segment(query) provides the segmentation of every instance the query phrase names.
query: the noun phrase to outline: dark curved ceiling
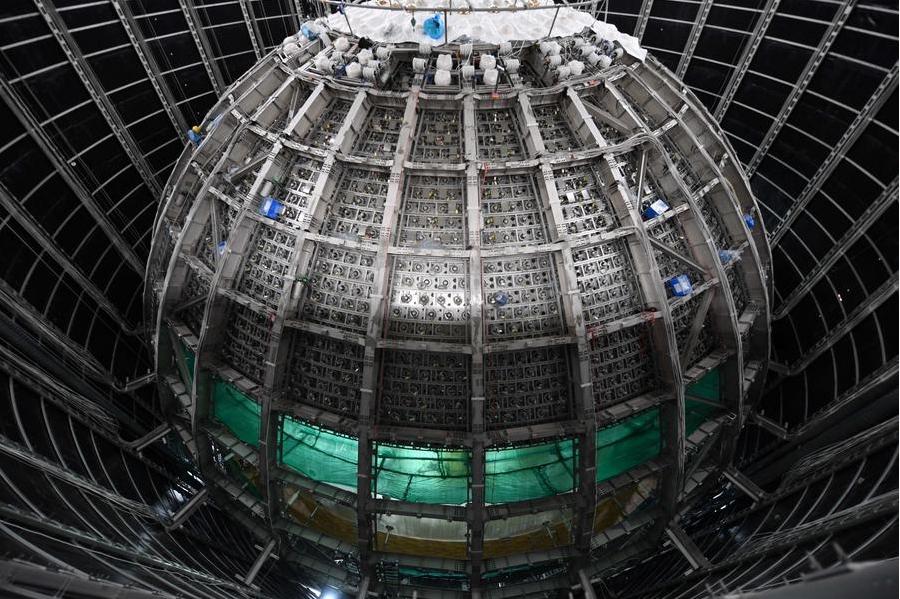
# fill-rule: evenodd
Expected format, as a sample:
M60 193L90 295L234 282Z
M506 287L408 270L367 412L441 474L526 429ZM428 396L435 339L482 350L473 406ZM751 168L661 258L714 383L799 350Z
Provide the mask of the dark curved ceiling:
M144 377L152 367L143 339L142 284L154 214L169 172L186 143L186 130L200 119L231 82L300 25L301 0L4 0L0 5L0 359L4 381L4 437L40 452L23 434L56 408L35 398L61 393L38 383L52 380L104 405L120 427L113 436L136 439L162 421ZM646 48L686 82L722 126L747 171L772 243L774 270L773 365L763 403L742 438L742 463L761 485L776 485L783 472L806 450L843 440L896 414L895 394L886 404L872 400L895 388L898 366L897 137L898 15L897 2L809 0L612 0L596 3L599 17L640 38ZM874 453L831 473L830 489L780 495L767 514L784 508L792 519L797 503L834 492L851 497L852 476L871 466L880 488L897 490L895 433L884 456ZM735 549L717 538L712 509L686 527L709 555L728 556ZM647 562L657 583L671 588L686 564L668 548L671 563ZM84 460L49 444L44 455L71 469ZM735 531L757 514L735 499ZM235 558L244 569L252 564L253 550L245 539ZM616 588L634 591L651 583L635 574ZM23 416L7 405L44 405L44 412ZM213 522L201 542L216 545L222 528ZM854 507L843 499L831 505L827 515ZM781 570L772 565L754 584L763 584ZM77 419L106 422L84 407ZM881 528L896 536L896 519ZM204 518L219 518L217 510L204 508ZM760 515L756 530L765 530L766 518ZM44 425L53 438L58 423ZM798 525L824 503L817 502ZM32 489L31 497L53 491ZM208 589L201 596L222 596Z

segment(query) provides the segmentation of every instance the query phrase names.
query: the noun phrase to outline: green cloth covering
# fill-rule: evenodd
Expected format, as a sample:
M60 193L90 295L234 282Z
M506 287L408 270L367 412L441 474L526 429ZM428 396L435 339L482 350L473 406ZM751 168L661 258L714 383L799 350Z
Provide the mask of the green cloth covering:
M442 580L468 580L468 575L464 572L460 572L410 567L399 567L399 574L403 576L421 578L430 578Z
M467 502L471 462L470 451L459 449L432 449L380 444L374 465L378 492L395 499L428 503L461 504ZM568 440L517 448L489 449L485 451L485 499L487 503L513 502L539 498L572 491L575 485L574 440ZM358 440L304 424L286 415L281 424L282 462L312 480L355 488L357 483ZM616 476L658 455L661 446L659 412L657 407L597 432L597 482L603 481ZM255 447L258 443L260 420L260 405L221 379L214 382L213 416L243 442ZM686 400L686 435L693 433L716 408L693 400ZM715 369L689 388L686 392L715 401L719 399L719 372ZM193 367L193 354L183 347L185 359Z
M378 445L374 463L376 471L376 486L377 492L398 500L429 503L462 504L468 501L468 486L471 457L467 450L449 449L414 448L406 446Z
M195 354L182 340L179 344L184 361L185 363L190 381L185 381L188 385L189 388L193 381L195 358Z
M301 474L313 480L331 484L347 486L356 489L357 483L358 440L342 436L323 429L302 423L289 416L284 416L281 428L281 461Z
M505 449L490 449L485 451L485 499L487 503L498 503L519 501L539 498L572 491L574 484L574 440L568 439L552 443Z
M255 401L242 393L226 382L215 378L213 389L213 416L230 430L238 439L254 447L258 445L260 429L260 405Z
M661 446L660 435L659 408L655 407L596 433L597 446L597 482L603 481L614 477L658 455Z
M234 459L230 459L225 464L227 472L231 478L239 483L241 488L246 490L259 499L262 498L261 492L257 486L238 465Z
M716 409L714 406L686 398L685 403L685 436L688 437L702 425ZM686 393L716 402L720 402L720 378L718 369L713 369L698 381L686 388Z

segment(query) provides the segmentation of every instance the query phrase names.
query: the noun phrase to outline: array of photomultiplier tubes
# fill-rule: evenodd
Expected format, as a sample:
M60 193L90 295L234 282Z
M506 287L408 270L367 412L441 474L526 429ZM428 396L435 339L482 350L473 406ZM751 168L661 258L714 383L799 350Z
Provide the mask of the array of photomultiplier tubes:
M241 217L254 218L228 298L220 359L258 385L272 372L272 341L291 344L281 381L286 398L341 415L358 416L363 373L372 363L365 350L373 330L378 332L374 417L381 422L465 431L469 426L473 370L484 387L484 422L487 429L546 422L573 417L574 373L584 356L574 349L575 322L588 338L587 362L598 409L652 390L657 381L650 318L625 229L632 225L615 195L625 181L656 245L650 248L670 296L685 296L710 277L677 257L691 255L682 225L650 171L644 172L643 189L638 189L638 155L619 150L606 162L595 153L599 145L623 142L622 115L604 120L625 99L649 126L659 127L649 109L630 96L635 90L617 82L617 93L603 87L537 90L560 81L544 79L557 49L534 48L524 53L518 79L508 77L494 90L530 89L527 98L480 95L478 75L470 88L440 90L428 69L441 55L426 55L424 72L412 67L404 91L414 82L425 92L411 106L407 95L387 91L396 81L374 93L328 85L316 88L302 77L282 84L283 111L237 133L231 157L221 153L223 175L210 185L214 215L205 223L194 269L184 285L191 297L207 294L234 227ZM691 349L688 365L712 350L717 340L708 316L699 334L690 334L701 302L687 301L671 308L679 351ZM697 194L701 177L664 131L658 137L685 189ZM718 248L735 245L714 205L700 193L694 198ZM726 274L738 309L747 305L743 270L733 264ZM194 303L181 313L189 328L200 330L204 318L203 305ZM275 315L286 308L287 331L274 335ZM577 52L582 45L563 39L561 53ZM382 68L393 64L400 79L404 66L386 54ZM330 70L327 78L339 84L346 73ZM412 129L403 127L411 107L414 111ZM415 342L426 342L427 352L409 348ZM569 246L553 245L559 238L573 241ZM578 293L577 303L566 299L566 293ZM460 90L475 93L464 102Z

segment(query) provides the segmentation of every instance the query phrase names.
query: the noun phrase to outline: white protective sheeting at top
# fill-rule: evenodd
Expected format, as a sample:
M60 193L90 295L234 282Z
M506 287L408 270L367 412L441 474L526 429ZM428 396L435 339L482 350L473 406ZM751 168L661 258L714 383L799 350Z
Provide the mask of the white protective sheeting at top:
M362 6L346 5L344 15L338 12L327 17L327 25L333 31L349 34L348 20L354 36L365 37L377 42L392 43L412 42L433 45L443 45L443 39L435 40L426 35L422 28L424 21L438 12L443 16L442 9L462 10L466 4L474 8L511 8L518 5L519 11L449 13L447 20L447 40L451 42L466 35L470 40L496 44L505 41L535 41L548 37L557 6L559 11L552 30L552 37L567 37L579 34L586 28L592 29L598 36L611 41L617 41L629 55L643 62L647 51L641 48L636 38L619 32L615 26L596 20L589 14L572 8L554 5L551 0L536 0L537 5L554 7L548 9L522 8L523 0L415 0L415 12L410 12L414 3L392 0L391 4L409 9L402 11L391 11L365 8L364 5L387 6L388 0L371 0ZM414 14L416 23L415 27L410 23Z

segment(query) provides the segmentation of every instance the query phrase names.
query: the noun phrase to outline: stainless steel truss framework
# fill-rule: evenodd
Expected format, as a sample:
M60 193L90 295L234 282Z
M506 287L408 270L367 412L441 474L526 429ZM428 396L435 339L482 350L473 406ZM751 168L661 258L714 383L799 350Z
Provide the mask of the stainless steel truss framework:
M36 6L83 84L108 123L110 128L149 189L155 194L160 194L162 189L157 180L152 169L131 136L127 134L127 126L104 93L95 73L72 38L56 7L39 0L34 0Z
M870 98L829 153L827 157L813 176L785 216L781 219L771 235L771 241L773 245L777 244L796 219L803 211L811 200L819 191L822 185L838 165L852 145L862 134L872 121L875 115L881 108L887 100L898 88L898 65L897 62L884 78ZM878 205L882 203L881 198L873 204ZM896 182L892 193L896 194Z
M102 211L90 193L70 167L67 160L54 145L49 137L9 84L4 77L0 77L0 95L35 141L39 145L60 175L74 192L85 208L95 220L122 256L125 262L137 273L144 274L144 266L134 250Z
M137 27L132 13L127 3L119 0L112 0L112 4L143 68L167 115L182 141L186 141L185 133L188 127L179 114L175 113L174 108L177 104L168 85L162 76L159 68L152 54L147 47Z
M834 16L828 28L804 68L799 78L765 136L747 166L748 175L753 175L775 138L786 122L792 111L812 80L818 68L827 55L831 47L856 5L856 0L844 0L840 6L836 8Z
M856 140L861 137L865 137L869 123L874 123L874 118L878 108L868 108L858 115L850 115L858 117L853 122L843 139L839 142L833 145L829 156L821 165L822 169L810 182L806 190L800 195L805 198L811 199L820 188L821 185L839 164L848 151L850 151ZM748 32L738 31L738 33L747 33L747 43L744 48L751 51L743 59L739 58L731 62L723 62L718 65L725 69L730 64L735 67L733 72L736 77L725 89L725 93L722 97L720 107L721 110L716 112L716 117L721 117L724 113L738 89L741 77L748 69L752 59L753 51L760 43L765 34L766 28L771 20L775 15L775 10L779 4L778 0L769 0L756 21L756 29ZM217 96L222 94L229 82L229 78L234 76L234 70L230 65L234 57L230 56L222 56L220 48L210 48L207 44L205 55L203 49L207 37L212 37L218 28L216 23L212 22L204 29L198 29L194 36L195 43L201 50L202 62L209 78L215 88ZM308 556L293 556L289 559L294 560L298 563L302 563L303 567L308 567L317 572L321 573L323 577L334 576L336 580L345 580L347 576L347 571L319 561L312 559ZM537 500L533 502L523 502L523 505L516 506L514 510L510 507L510 513L526 513L532 509L537 509L541 511L547 511L558 506L562 509L570 508L574 503L570 498L562 496L551 501ZM402 508L405 513L411 516L415 516L419 513L425 513L427 518L429 514L436 519L445 519L446 514L450 513L453 518L459 517L458 515L454 515L459 509L445 506L439 506L428 504L411 504ZM774 230L776 234L774 238L776 242L785 234L796 234L802 239L805 232L797 227L793 227L794 217L802 213L802 208L804 204L795 204L789 211L784 222L779 222ZM562 221L574 227L593 226L592 223L596 222L597 216L593 214L588 214L574 215L567 202L563 200L560 205L568 211ZM592 105L587 105L586 108L596 119L595 126L602 131L607 140L612 140L616 138L609 129L608 123L612 123L616 117L607 113L605 116L607 120L603 120L597 117L597 113ZM639 14L633 14L640 10L643 3L633 3L633 6L629 6L618 10L624 10L624 12L614 15L614 19L620 17L636 19L639 24L642 22L646 23L646 19L649 15L649 10L643 11L643 20ZM841 247L848 247L853 244L849 241L851 233L854 237L864 231L864 227L859 227L857 223L848 234L842 237L834 236L837 241L835 249L839 254ZM876 379L883 381L885 377L895 376L897 366L896 357L877 372L880 378ZM814 280L818 280L824 273L819 267L811 272L804 272L803 277L809 274L809 278L803 278L804 290ZM875 65L869 64L869 58L861 55L851 57L847 57L855 63L858 67L871 69L876 68ZM585 302L584 309L585 319L591 311L600 311L601 314L607 303L600 302L596 302L590 305ZM608 254L603 254L599 257L586 257L580 263L575 251L573 253L576 265L597 263ZM609 343L604 342L603 348L610 346L614 348L628 348L628 343L623 341L620 345L615 345L622 340L617 338L613 344L612 334L609 337ZM339 489L328 489L326 494L320 485L319 490L323 495L343 497L346 491ZM895 9L887 8L877 10L870 8L870 5L861 6L859 10L869 10L873 13L889 13ZM289 406L283 403L275 402L276 412L282 411L289 412ZM872 95L872 101L876 101L878 97L883 100L890 96L890 92L886 93L880 92ZM610 529L604 533L605 537L612 537L623 532L614 527L614 529ZM510 596L517 596L521 589L522 585L509 587ZM877 38L885 36L874 31L867 31L867 36L871 35L868 39L877 41ZM388 500L372 500L377 506L373 511L385 511L387 508L379 502ZM611 397L615 397L615 391L622 387L610 384L608 390ZM810 129L802 131L811 137L816 138L818 134L815 130ZM286 479L291 478L291 474L282 469L277 475ZM767 73L765 64L755 70L761 71L759 74L765 77ZM181 0L182 6L186 6L193 10L194 3ZM298 15L300 14L300 3L296 1L292 4ZM295 108L301 108L305 99L301 95ZM204 296L197 296L191 299L195 302L201 302L205 301ZM818 376L819 372L812 373L808 372L804 375L809 380L810 377ZM802 44L799 39L790 38L787 43ZM871 212L865 216L865 222L872 222ZM703 472L703 464L696 464L696 471ZM472 414L478 413L482 415L484 411L480 406L478 410L473 410ZM174 111L178 114L182 111L182 106L174 107ZM840 371L840 365L838 360L834 360L835 364L834 368ZM559 169L553 167L554 176L560 176ZM541 136L545 135L549 133L549 129L541 129ZM340 355L341 349L335 349L332 355L336 356ZM602 571L604 562L600 559L598 569ZM850 390L864 389L867 385L862 385L854 388ZM194 442L192 437L187 436L186 439L189 444ZM763 195L760 199L763 203L767 203L767 198ZM717 93L722 90L702 90L712 93ZM711 445L702 446L709 451L713 450ZM266 539L261 537L260 540L261 546L266 543ZM692 61L687 65L690 70L696 61ZM876 69L883 73L886 67L882 66ZM617 559L624 557L626 551L622 551L623 555L616 555ZM640 541L634 545L628 547L641 547ZM17 298L14 302L23 302L24 298ZM896 66L893 72L894 81L896 81ZM775 106L772 116L777 112L779 106ZM23 77L31 77L32 73L25 73ZM565 199L565 189L559 191ZM143 256L139 256L138 262L143 263ZM321 5L315 4L317 10L321 11ZM788 295L782 290L781 297L783 298ZM842 395L841 398L852 397L852 393L849 395ZM249 42L244 38L245 45L249 48ZM806 291L802 291L800 296L795 296L794 299L798 299ZM789 316L791 315L783 310L781 314ZM483 385L483 376L477 380ZM375 352L381 351L382 348L375 347ZM592 368L600 368L596 364L592 363ZM827 255L826 258L833 257L833 252ZM889 328L882 325L881 330L883 331ZM385 110L395 110L396 108L387 107ZM799 106L795 112L799 113L802 109ZM596 350L594 354L602 353L602 350ZM222 72L229 73L229 70L231 74L222 76ZM562 137L558 138L566 143L570 140L564 140ZM339 340L331 340L338 344L342 342ZM824 95L819 94L819 98L824 100ZM324 404L327 398L324 393L322 397L326 397L322 402ZM571 304L567 303L567 309L571 309ZM85 6L90 5L92 3L85 1ZM778 429L772 428L773 432L778 433ZM787 434L787 431L782 430L780 434ZM670 68L674 71L674 65L670 64ZM538 106L533 106L537 114ZM879 207L885 207L883 203L879 203ZM691 471L689 470L685 473L687 478L692 478L686 475ZM539 585L535 585L534 590L537 591ZM216 88L216 81L218 77L219 84ZM341 348L341 345L335 345L334 348ZM840 106L844 109L848 109L848 106ZM781 322L785 323L790 319L785 319ZM859 351L854 347L854 354ZM90 357L85 354L77 354L87 357ZM360 356L360 364L364 361ZM242 576L246 571L246 569L241 572ZM846 29L856 29L848 26ZM155 109L159 107L154 102ZM179 589L170 589L174 592ZM881 208L876 208L877 213ZM614 400L611 405L616 405ZM649 545L644 548L649 550ZM753 25L747 25L747 27L753 27ZM197 286L191 288L197 290ZM414 409L411 413L417 413ZM778 283L777 277L774 282ZM353 412L358 409L352 408ZM889 202L887 208L891 207ZM24 45L24 41L19 43ZM873 196L877 196L877 191ZM182 376L186 379L186 374ZM285 2L286 7L289 3ZM289 331L290 326L286 327ZM617 335L622 333L620 330ZM632 523L637 524L636 520ZM602 5L606 3L601 3L601 11ZM875 123L876 127L880 125ZM781 213L775 216L781 216ZM566 271L560 271L565 274ZM627 330L633 330L633 327ZM862 382L868 382L868 379ZM249 22L247 27L250 28ZM245 52L244 56L248 56ZM766 413L770 413L767 409ZM199 25L199 19L197 21Z
M731 104L744 77L749 69L757 50L765 37L768 27L775 16L781 0L767 0L759 16L740 57L735 62L735 67L726 85L725 90L713 113L717 120L721 120Z
M500 597L483 583L484 572L565 558L575 574L598 544L594 514L606 495L597 492L597 431L659 408L665 449L656 468L661 506L645 533L657 539L685 501L685 387L717 368L721 382L721 408L739 416L728 434L719 439L720 415L689 439L691 449L720 442L725 453L761 386L745 386L745 365L755 372L767 351L768 299L761 266L769 254L760 236L749 237L742 215L755 209L753 199L721 135L668 75L631 59L578 81L544 89L533 45L517 52L537 70L538 80L520 76L494 98L475 81L449 95L420 74L398 90L344 87L319 70L331 51L314 42L258 63L210 113L221 116L200 147L179 161L157 222L146 302L158 326L154 342L165 391L185 403L193 439L213 439L213 448L195 441L200 468L226 493L279 530L289 530L333 550L351 551L359 561L360 575L390 586L396 567L428 563L467 571L467 587ZM543 443L571 437L577 466L571 506L571 546L487 559L491 510L487 510L485 454L507 444ZM358 445L353 513L354 545L285 516L285 505L280 423L284 415L353 436ZM466 448L471 466L466 508L387 500L370 492L379 479L377 449L383 443ZM384 513L436 517L465 525L465 559L423 558L390 553L391 541L406 534L379 522ZM259 403L260 423L254 450L213 420L216 400L213 388L223 380ZM604 354L648 355L644 368L655 368L644 386L622 385ZM245 492L220 470L217 446L260 475L260 498ZM704 452L691 463L692 485L718 470L718 452ZM666 292L666 280L686 272L694 290L683 297ZM388 68L406 71L413 51L386 57ZM566 495L532 500L530 509L551 510ZM673 207L658 217L643 212L660 197ZM730 248L742 255L741 262L723 264L717 250ZM192 374L181 357L183 346L196 355ZM322 484L307 480L314 498L326 492ZM752 328L756 342L742 346L742 336Z
M713 4L711 0L703 0L699 8L697 16L689 36L685 50L679 62L676 72L677 77L681 79L685 76L690 62L693 56Z

